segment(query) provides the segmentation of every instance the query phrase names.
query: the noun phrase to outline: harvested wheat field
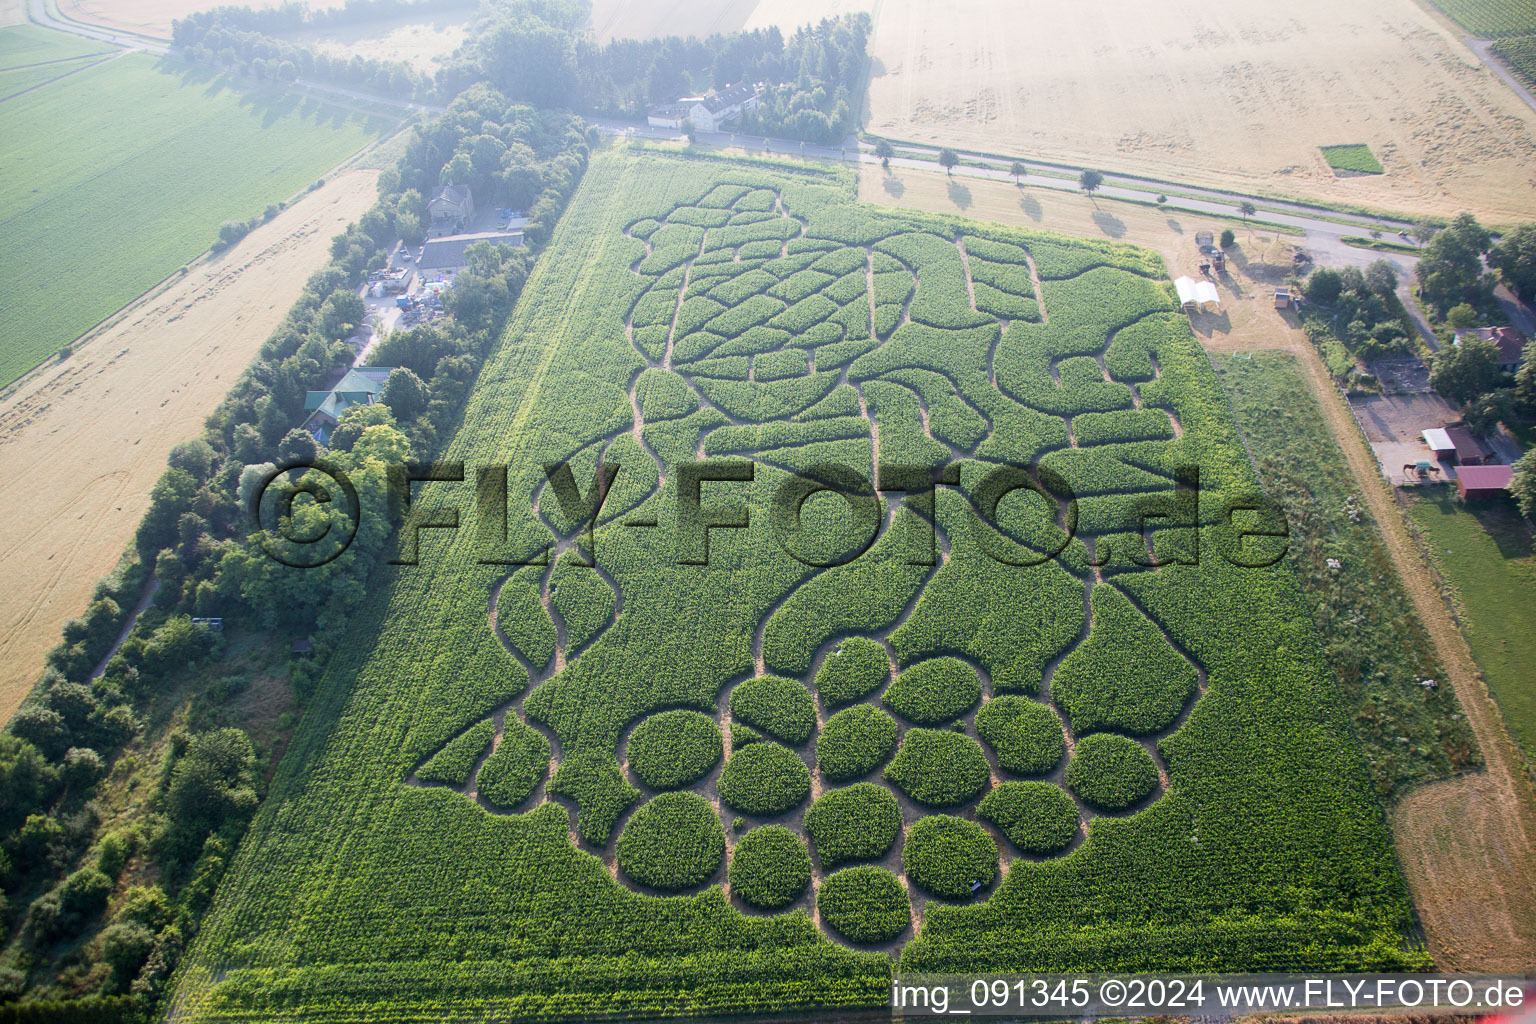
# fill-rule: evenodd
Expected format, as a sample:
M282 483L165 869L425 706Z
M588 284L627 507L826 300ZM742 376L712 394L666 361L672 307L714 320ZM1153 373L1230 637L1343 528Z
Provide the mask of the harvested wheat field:
M9 583L0 596L0 721L8 718L34 683L63 623L83 610L97 579L112 569L147 507L149 494L173 445L192 437L294 301L307 277L327 259L330 239L374 202L377 171L358 170L339 175L254 231L231 252L192 267L187 276L138 304L66 361L44 367L18 383L0 404L0 576Z
M1110 0L1088 5L1029 0L1001 7L986 0L883 0L875 16L867 129L876 134L1085 165L1191 183L1444 215L1467 209L1496 222L1528 218L1536 205L1536 113L1481 64L1446 23L1411 0L1339 5L1328 0L1240 0L1215 6L1190 0ZM1319 146L1365 142L1387 170L1384 175L1335 176Z

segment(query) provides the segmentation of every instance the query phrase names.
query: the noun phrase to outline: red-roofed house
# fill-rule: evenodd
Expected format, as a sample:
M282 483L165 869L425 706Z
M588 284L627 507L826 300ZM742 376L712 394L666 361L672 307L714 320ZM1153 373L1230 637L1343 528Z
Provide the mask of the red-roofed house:
M1513 467L1508 465L1494 465L1490 466L1463 466L1457 470L1457 487L1464 500L1488 499L1507 493L1513 474Z
M1460 330L1455 333L1455 341L1459 345L1462 338L1470 336L1493 342L1499 351L1499 365L1504 372L1513 373L1517 371L1523 358L1523 353L1528 339L1512 326Z

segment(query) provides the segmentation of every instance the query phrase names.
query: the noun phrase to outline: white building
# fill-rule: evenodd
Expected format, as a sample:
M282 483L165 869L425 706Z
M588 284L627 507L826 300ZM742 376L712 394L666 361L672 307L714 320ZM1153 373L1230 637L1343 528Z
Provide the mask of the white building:
M684 120L691 121L696 130L703 132L717 132L727 123L739 117L742 111L756 108L758 104L758 91L756 86L746 83L739 83L703 97L685 97L675 103L663 105L650 111L647 119L648 125L681 130Z

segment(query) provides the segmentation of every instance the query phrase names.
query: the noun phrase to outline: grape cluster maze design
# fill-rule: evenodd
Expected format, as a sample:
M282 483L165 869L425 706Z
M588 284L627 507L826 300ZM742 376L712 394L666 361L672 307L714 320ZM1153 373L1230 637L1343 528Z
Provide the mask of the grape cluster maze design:
M1288 562L1251 567L1235 556L1223 509L1259 487L1219 381L1177 308L1160 261L1135 248L861 206L842 171L663 155L643 148L597 153L473 388L444 459L464 462L466 482L428 481L411 498L424 516L457 510L460 529L422 532L419 565L382 568L331 658L177 978L173 1014L183 1022L720 1016L886 1005L892 972L1416 970L1429 966L1371 781L1337 705L1329 666ZM702 486L700 512L681 507L682 482L698 464L754 470ZM1076 524L1058 486L1018 491L1015 466L1076 494ZM693 528L741 514L749 525L709 530L707 560ZM593 481L612 480L589 531Z
M627 385L633 422L590 444L599 465L644 479L641 493L622 493L625 510L603 507L608 523L665 491L671 466L647 439L648 418L703 417L691 457L744 456L796 476L817 471L806 451L822 445L869 447L861 468L877 480L883 452L894 448L923 466L968 460L985 464L1011 404L1057 434L1039 450L1123 462L1164 491L1176 482L1162 465L1183 431L1167 394L1148 404L1139 385L1162 378L1152 347L1142 340L1118 381L1106 358L1120 334L1149 323L1164 328L1172 310L1166 296L1147 291L1148 306L1100 337L1036 364L1035 394L998 383L995 348L1014 322L1049 324L1039 270L1027 248L894 221L861 226L863 245L818 236L775 189L722 181L697 200L627 225L624 234L645 246L628 270L647 284L624 320L624 336L645 361ZM1157 800L1169 782L1156 742L1176 729L1206 686L1205 668L1138 608L1088 546L1081 566L1066 566L1057 585L1082 606L1054 609L1059 641L1036 679L1014 672L1000 685L973 652L923 640L909 623L931 581L951 563L951 533L937 517L896 492L884 496L876 538L892 536L903 508L935 534L935 557L883 626L834 629L810 651L787 651L792 637L775 633L773 665L764 649L777 620L831 568L817 565L777 600L752 632L753 673L730 682L710 716L719 753L684 785L647 779L624 755L629 735L658 716L633 721L618 754L628 782L638 793L607 835L571 838L594 853L625 840L632 815L668 791L702 792L726 822L738 816L752 829L792 819L848 785L879 781L891 789L907 826L876 854L859 859L902 875L910 824L952 811L986 822L991 864L960 891L903 881L918 921L927 899L981 900L1014 858L1060 856L1078 845L1094 815L1134 813ZM604 634L624 610L622 588L580 545L585 528L552 512L547 477L529 498L534 514L553 537L546 565L509 571L491 590L489 616L495 637L537 684L560 674ZM559 737L524 715L518 698L452 740L408 781L454 787L490 811L520 811L550 798L542 782L558 764ZM831 716L844 723L861 706L876 710L869 725L898 738L831 784L817 754ZM815 683L849 640L879 644L883 678L852 701L831 700ZM613 857L614 877L645 893L694 891L727 875L729 856L662 886L639 858L628 870ZM947 331L992 330L984 376L966 377L935 358ZM1121 760L1077 764L1087 782L1068 783L1080 736L1098 732L1136 737ZM814 834L798 826L813 854L803 902L829 875ZM932 332L923 345L884 355L903 326ZM1054 281L1073 281L1104 267L1063 262L1050 268ZM1058 819L1031 820L1066 797L1076 806L1069 833ZM985 774L974 782L946 780L963 761ZM1150 792L1116 775L1155 770ZM516 639L502 627L503 606L523 619ZM436 771L438 759L456 754L463 771ZM804 780L783 777L795 757L805 764ZM748 830L727 830L729 855ZM501 781L510 764L522 772L513 787ZM741 909L763 909L732 892ZM925 733L950 729L946 742ZM631 450L613 458L622 437Z

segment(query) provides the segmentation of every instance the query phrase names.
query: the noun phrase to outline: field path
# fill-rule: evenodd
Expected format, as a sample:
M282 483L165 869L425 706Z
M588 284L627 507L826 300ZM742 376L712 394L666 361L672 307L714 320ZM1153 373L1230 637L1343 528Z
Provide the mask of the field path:
M57 643L63 623L83 611L97 580L112 569L135 530L172 446L198 435L202 424L294 301L309 275L326 261L331 237L364 212L374 199L376 171L351 171L302 198L224 255L195 265L186 276L145 297L63 362L50 363L22 380L0 399L0 577L9 583L0 599L0 720L7 720L42 672L45 653Z
M1402 510L1318 353L1300 330L1292 330L1284 342L1259 346L1236 334L1205 342L1208 350L1237 352L1262 347L1294 353L1381 533L1392 560L1450 678L1486 762L1485 771L1414 787L1389 810L1395 845L1431 950L1442 971L1529 971L1536 966L1536 795L1523 772L1498 710L1418 546L1408 532Z
M1402 510L1314 348L1303 339L1296 350L1330 426L1357 481L1418 614L1432 638L1438 657L1448 672L1486 762L1486 771L1416 787L1390 811L1398 852L1433 954L1442 970L1530 970L1536 966L1536 798L1483 678L1414 539L1408 534Z

